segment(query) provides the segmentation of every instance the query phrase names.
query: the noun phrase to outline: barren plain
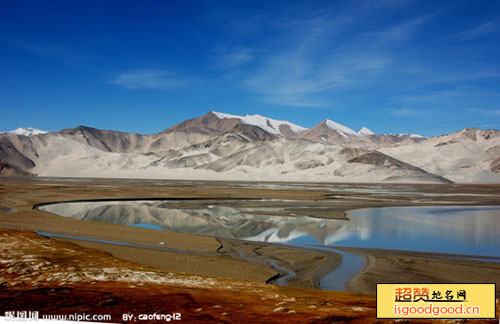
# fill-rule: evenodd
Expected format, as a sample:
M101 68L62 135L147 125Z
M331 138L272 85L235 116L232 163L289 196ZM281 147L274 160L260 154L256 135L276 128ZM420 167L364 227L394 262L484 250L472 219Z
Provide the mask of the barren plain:
M52 202L112 199L191 198L259 205L259 200L266 199L270 205L276 200L293 200L287 215L297 213L293 205L300 201L311 207L300 211L316 218L343 218L347 210L370 207L449 205L500 205L500 185L335 184L319 183L192 182L141 180L4 178L0 180L0 219L2 247L0 304L3 312L13 309L35 309L49 313L63 310L69 313L94 309L113 314L113 320L121 321L119 314L131 309L154 312L180 311L191 322L210 320L220 322L375 322L375 283L380 282L488 282L497 284L497 298L500 294L500 263L447 257L443 254L355 248L341 248L364 258L365 265L347 284L348 292L330 292L304 288L318 288L320 278L340 264L343 258L335 252L302 249L276 244L258 243L179 233L73 219L33 209L34 205ZM288 288L267 284L290 272L295 275L286 281ZM32 232L42 232L65 235L70 238L46 238ZM121 245L105 243L108 241L125 243ZM279 266L272 267L270 261Z

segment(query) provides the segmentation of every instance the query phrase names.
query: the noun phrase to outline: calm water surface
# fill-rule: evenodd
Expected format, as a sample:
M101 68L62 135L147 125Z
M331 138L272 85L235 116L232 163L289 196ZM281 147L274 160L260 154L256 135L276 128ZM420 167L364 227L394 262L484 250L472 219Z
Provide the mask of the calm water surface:
M64 216L90 221L105 222L152 229L214 236L219 237L261 242L278 243L294 246L334 251L342 255L343 261L339 267L321 279L320 288L330 290L345 290L347 280L361 269L363 262L359 256L339 250L332 247L350 247L373 248L445 253L500 258L500 206L448 207L399 207L360 209L347 213L348 220L334 220L300 216L293 217L262 215L265 210L276 211L285 208L238 208L221 205L209 205L204 209L174 208L175 204L171 201L107 201L105 202L83 202L61 203L42 206L38 209Z
M164 230L254 241L279 243L307 247L318 245L345 247L357 247L390 249L500 257L500 206L448 207L396 207L363 209L351 211L347 214L348 220L330 220L303 216L291 217L251 214L256 209L221 206L209 206L205 209L173 209L168 201L117 201L115 202L81 202L46 205L39 208L59 215L91 221L106 222Z

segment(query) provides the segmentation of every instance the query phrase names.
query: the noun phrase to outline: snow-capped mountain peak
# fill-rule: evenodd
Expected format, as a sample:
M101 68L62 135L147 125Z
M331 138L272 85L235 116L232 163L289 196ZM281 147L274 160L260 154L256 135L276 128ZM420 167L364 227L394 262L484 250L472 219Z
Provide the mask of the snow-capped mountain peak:
M407 138L420 139L424 139L427 137L417 134L403 133L399 133L395 136L402 138L406 139Z
M28 136L37 135L48 133L49 132L45 131L29 127L23 128L21 127L14 130L8 132L9 134L20 135Z
M362 127L357 133L358 135L363 136L375 135L376 134L369 129L365 127Z
M359 136L359 134L350 128L348 127L335 122L328 119L325 120L325 125L331 129L337 131L341 136L346 137L348 136L346 135Z
M308 129L305 128L287 121L276 120L259 115L247 115L241 116L223 113L212 111L218 118L223 119L228 119L233 118L241 120L242 123L251 125L256 126L272 134L278 135L284 135L279 128L283 126L288 126L293 133L297 135Z

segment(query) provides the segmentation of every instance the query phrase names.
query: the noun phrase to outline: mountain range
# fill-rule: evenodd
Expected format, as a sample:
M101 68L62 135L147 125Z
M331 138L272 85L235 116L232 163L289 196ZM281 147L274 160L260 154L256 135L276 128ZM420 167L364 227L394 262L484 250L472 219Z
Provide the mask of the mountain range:
M200 117L186 120L160 133L149 135L97 129L83 126L51 133L29 128L0 134L0 175L9 176L88 177L218 180L369 182L500 183L500 131L468 128L449 134L429 138L414 134L375 134L365 127L357 131L328 119L309 129L294 124L257 115L239 116L211 111Z

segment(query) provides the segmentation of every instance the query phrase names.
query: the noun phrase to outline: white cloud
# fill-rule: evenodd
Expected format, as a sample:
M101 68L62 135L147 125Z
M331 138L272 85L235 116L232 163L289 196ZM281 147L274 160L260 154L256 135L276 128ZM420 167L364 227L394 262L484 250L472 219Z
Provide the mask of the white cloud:
M362 1L358 1L358 2L361 6L367 10L373 11L374 10L384 10L396 8L403 7L410 5L413 1L414 0L364 0Z
M470 107L469 112L482 115L485 116L496 117L500 117L500 109L496 109L480 108L471 108Z
M181 78L171 72L163 70L135 70L133 71L122 72L113 74L109 80L110 83L129 89L161 89L165 90L178 88L187 86L190 82L189 80Z
M81 64L81 62L87 61L91 58L86 54L75 50L65 45L45 43L26 42L22 41L15 40L11 42L14 46L27 52L31 54L43 57L68 65L76 65Z
M429 20L437 14L432 14L418 17L409 21L404 22L393 26L389 28L379 31L373 33L374 41L379 44L386 43L391 43L404 40L407 40L419 29L417 28L424 24Z
M321 12L313 15L292 19L277 19L269 22L267 28L273 34L280 36L269 40L254 44L253 49L228 45L220 46L213 51L217 56L216 67L222 69L242 87L251 93L255 94L260 101L286 106L324 107L332 104L324 98L331 98L344 87L372 83L390 69L393 58L394 43L403 39L410 39L413 34L435 14L417 17L376 31L368 30L357 32L354 37L345 38L351 31L359 29L358 24L364 14L349 12L337 12L332 14Z
M452 98L461 95L462 91L459 89L455 89L451 90L439 91L435 91L424 93L417 95L408 95L399 97L399 100L406 103L430 103L439 102L445 99Z
M252 49L246 48L236 48L231 50L223 49L217 50L218 58L216 64L219 68L227 68L231 69L240 67L248 64L254 60L255 56Z
M361 81L370 73L381 69L388 64L389 58L375 50L363 51L364 44L354 44L350 47L336 49L332 44L336 42L335 38L340 29L352 23L351 19L343 17L338 21L330 21L324 18L304 19L280 24L280 28L289 28L287 34L289 38L275 50L257 60L261 65L254 70L242 77L242 84L246 89L259 95L261 100L270 103L291 106L302 106L319 107L328 106L327 102L323 101L317 96L328 93L337 88Z
M303 95L287 95L276 94L272 95L266 96L261 96L259 100L263 102L284 106L296 107L300 107L319 108L328 106L326 102L318 99L311 98L307 96Z
M461 32L456 34L455 37L461 39L465 40L469 40L477 38L488 34L492 32L496 29L496 21L492 20L467 30Z
M307 56L299 53L280 53L268 59L259 69L257 69L243 81L243 86L250 91L260 95L262 101L269 102L275 104L297 106L323 106L326 105L311 95L326 92L349 82L344 71L333 66L329 66L330 62L322 64L316 63Z
M402 107L398 108L388 108L384 109L384 111L394 116L405 117L420 117L434 115L435 113L436 112L424 109L420 109L405 107Z

